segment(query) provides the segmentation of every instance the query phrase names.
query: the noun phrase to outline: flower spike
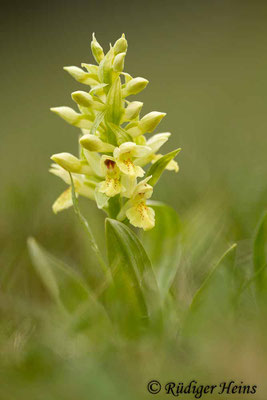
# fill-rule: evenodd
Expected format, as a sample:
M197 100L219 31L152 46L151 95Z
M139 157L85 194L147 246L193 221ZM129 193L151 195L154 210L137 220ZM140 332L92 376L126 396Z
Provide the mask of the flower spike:
M63 68L77 81L90 87L88 91L78 90L72 93L72 98L76 104L77 111L67 106L50 108L53 112L70 124L80 129L79 143L80 149L79 158L67 152L55 154L50 158L54 161L49 172L65 181L68 187L53 204L53 212L58 212L72 206L71 174L76 196L83 196L96 202L97 207L113 217L115 204L115 216L120 221L129 221L133 226L146 230L152 229L156 223L154 209L147 205L147 199L151 198L154 186L165 169L178 171L178 164L173 159L177 152L172 152L165 155L157 153L170 137L170 133L157 133L149 138L148 134L153 132L166 114L161 112L153 111L141 117L140 115L143 105L141 101L128 101L128 96L136 95L146 88L149 80L139 77L133 77L128 73L123 71L128 44L124 34L105 53L93 33L91 45L92 53L97 65L85 63L81 63L81 67L69 66Z

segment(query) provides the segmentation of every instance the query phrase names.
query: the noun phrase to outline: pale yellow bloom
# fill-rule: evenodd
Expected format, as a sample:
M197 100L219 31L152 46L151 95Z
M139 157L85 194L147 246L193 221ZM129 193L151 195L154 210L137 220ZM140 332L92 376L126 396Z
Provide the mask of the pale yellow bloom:
M106 156L102 156L101 161L101 165L103 172L105 176L105 180L99 184L99 192L104 193L109 197L112 197L120 193L123 189L123 187L121 183L121 176L120 171L113 157Z
M150 148L151 152L148 156L140 158L136 161L136 164L142 167L146 165L151 162L153 163L153 160L157 160L159 157L155 153L166 143L168 139L171 134L168 132L164 133L160 133L155 135L150 138L145 142L146 146ZM144 138L144 136L139 136L140 138Z
M134 177L144 177L144 170L139 166L135 164L135 159L147 156L151 152L150 147L137 145L133 142L126 142L117 147L116 147L113 153L116 163L121 172L127 175Z
M147 206L145 202L139 202L132 207L126 211L126 215L132 225L138 228L142 228L146 231L152 229L155 225L155 212L152 208Z
M52 164L52 165L49 171L53 174L61 178L65 183L69 185L68 189L63 192L57 199L54 203L52 207L54 213L57 213L72 206L72 194L70 185L71 185L70 175L67 171L57 164ZM83 175L73 173L72 176L76 194L77 196L80 195L90 199L94 201L94 191L96 186L96 182L90 181Z
M123 207L117 217L119 220L123 220L126 216L129 220L132 225L136 227L143 228L144 230L148 230L153 228L155 224L155 214L154 210L146 205L146 200L151 197L153 192L153 187L147 183L151 177L150 176L137 184L131 198Z

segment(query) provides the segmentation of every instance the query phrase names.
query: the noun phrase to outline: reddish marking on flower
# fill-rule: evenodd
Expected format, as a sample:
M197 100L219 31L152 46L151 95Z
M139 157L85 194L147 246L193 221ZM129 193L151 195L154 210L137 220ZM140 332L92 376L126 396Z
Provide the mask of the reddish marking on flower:
M140 202L137 206L137 212L139 212L141 219L144 220L145 216L144 214L146 213L148 208L144 202Z
M107 168L110 169L114 169L115 167L115 163L116 165L115 161L108 159L107 158L104 162Z
M128 170L129 171L130 171L133 165L133 163L130 158L123 160L123 162L127 168Z

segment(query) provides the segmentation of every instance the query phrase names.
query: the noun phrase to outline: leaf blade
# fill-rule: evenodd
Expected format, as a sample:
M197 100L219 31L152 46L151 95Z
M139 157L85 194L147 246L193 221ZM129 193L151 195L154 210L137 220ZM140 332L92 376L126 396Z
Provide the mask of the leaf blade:
M106 218L106 235L108 259L114 284L113 292L108 295L109 303L114 302L116 310L116 315L115 317L125 333L130 334L136 334L147 325L152 314L151 302L149 296L158 291L155 288L156 283L152 268L151 263L141 243L135 234L124 224L116 220Z
M163 203L155 201L148 201L147 204L153 208L155 213L156 224L152 231L143 232L143 238L144 246L148 253L155 271L162 296L165 298L175 278L179 265L181 253L181 248L180 244L181 236L181 222L178 215L175 210Z
M149 184L153 186L157 183L160 177L170 161L174 159L176 156L181 150L180 148L177 149L165 155L159 159L153 164L151 166L147 172L145 177L150 176L151 176L150 181L149 179Z
M57 259L40 246L34 238L28 238L28 248L34 268L51 296L58 305L62 305L67 311L72 312L76 309L83 303L89 299L90 294L88 289L80 276L68 266L61 261Z
M254 272L256 276L255 282L258 289L258 291L262 291L267 284L266 274L266 270L264 267L267 263L267 252L266 248L267 240L267 213L265 213L262 218L259 224L255 237L253 247L253 254Z

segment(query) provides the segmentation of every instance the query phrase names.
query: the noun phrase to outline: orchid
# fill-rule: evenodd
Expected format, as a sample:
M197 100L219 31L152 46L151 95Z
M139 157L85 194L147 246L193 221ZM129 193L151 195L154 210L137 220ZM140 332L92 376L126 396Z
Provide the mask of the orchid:
M133 226L147 230L153 228L155 224L155 214L153 208L147 206L146 201L153 193L153 187L165 169L178 171L178 166L173 159L179 151L175 151L164 156L157 153L170 137L170 133L158 133L151 137L146 137L153 132L166 114L161 112L153 111L140 118L143 103L138 101L128 101L127 97L141 92L148 85L148 80L140 77L135 78L123 71L128 46L124 33L115 43L106 54L93 33L91 47L93 56L98 65L82 63L81 67L69 66L64 68L75 80L89 87L89 91L78 90L72 93L71 97L78 107L77 111L67 106L50 108L54 112L70 124L80 129L79 145L80 149L80 158L68 153L55 154L51 158L58 166L53 165L50 171L61 178L70 186L71 182L70 175L71 174L76 195L80 195L96 201L98 207L102 209L110 216L112 210L117 209L117 214L111 216L121 220L128 220ZM56 201L53 206L54 212L58 212L72 205L70 187ZM137 180L144 177L142 181Z

